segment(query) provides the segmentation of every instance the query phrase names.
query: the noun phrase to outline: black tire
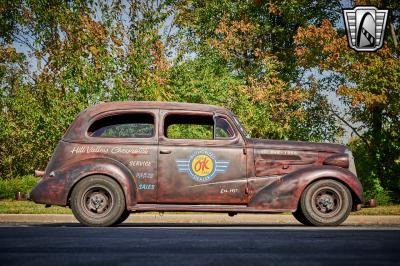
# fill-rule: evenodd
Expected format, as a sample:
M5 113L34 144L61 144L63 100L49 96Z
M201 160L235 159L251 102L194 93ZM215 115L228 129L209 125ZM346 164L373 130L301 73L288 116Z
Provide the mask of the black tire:
M337 181L328 179L317 181L309 185L304 191L301 197L299 206L295 216L299 221L306 225L323 226L335 226L340 224L345 221L351 212L352 204L352 197L349 188Z
M119 220L118 220L113 224L114 226L118 225L122 223L129 217L130 213L128 210L125 210L121 216Z
M113 225L121 218L126 210L124 193L118 183L109 177L100 175L95 175L84 178L76 185L72 192L70 201L72 210L74 215L79 222L86 226L104 227Z
M303 224L303 225L307 225L308 226L312 225L305 217L302 211L300 205L296 211L292 213L296 220Z

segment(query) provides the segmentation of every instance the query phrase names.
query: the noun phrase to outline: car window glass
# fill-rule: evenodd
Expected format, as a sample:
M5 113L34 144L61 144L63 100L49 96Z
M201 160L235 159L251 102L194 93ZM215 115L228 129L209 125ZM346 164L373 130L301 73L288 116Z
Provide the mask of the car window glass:
M212 116L198 115L191 115L173 114L166 117L164 123L164 134L167 138L176 139L213 139L213 128L214 122Z
M94 122L90 127L88 131L88 135L92 137L119 138L148 138L154 136L154 118L151 114L145 113L130 113L126 114L122 114L105 117Z
M235 136L234 131L232 127L228 121L224 118L219 116L216 116L215 119L215 137L216 139L220 139L231 138Z

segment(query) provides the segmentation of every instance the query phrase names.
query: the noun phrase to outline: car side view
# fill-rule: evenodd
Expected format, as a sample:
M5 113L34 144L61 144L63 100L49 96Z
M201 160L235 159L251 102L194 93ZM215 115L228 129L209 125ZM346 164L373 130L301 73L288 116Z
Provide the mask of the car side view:
M238 213L271 213L292 212L296 219L306 225L329 226L342 224L351 211L359 210L363 204L362 187L357 177L352 153L345 145L254 139L249 137L236 117L227 109L215 106L199 104L159 102L108 102L89 107L78 115L59 143L40 180L31 193L31 199L38 204L69 206L80 223L89 226L109 226L122 223L131 213L153 211L225 212L232 216Z

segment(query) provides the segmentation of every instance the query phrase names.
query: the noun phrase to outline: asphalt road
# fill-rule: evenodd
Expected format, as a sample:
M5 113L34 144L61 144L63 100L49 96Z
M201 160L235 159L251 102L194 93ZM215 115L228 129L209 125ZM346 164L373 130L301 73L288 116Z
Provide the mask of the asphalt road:
M400 228L351 227L319 228L300 226L240 226L202 225L197 227L192 225L136 225L128 224L115 228L86 228L71 224L35 225L4 225L0 226L0 265L105 265L111 266L124 265L284 265L400 265Z

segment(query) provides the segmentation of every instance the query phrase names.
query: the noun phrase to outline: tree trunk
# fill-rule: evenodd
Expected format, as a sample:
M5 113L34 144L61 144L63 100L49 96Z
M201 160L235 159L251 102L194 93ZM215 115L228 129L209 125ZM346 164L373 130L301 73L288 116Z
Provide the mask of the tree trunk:
M398 47L398 42L395 30L395 27L393 23L390 23L389 25L390 29L394 44L395 49L399 48Z

